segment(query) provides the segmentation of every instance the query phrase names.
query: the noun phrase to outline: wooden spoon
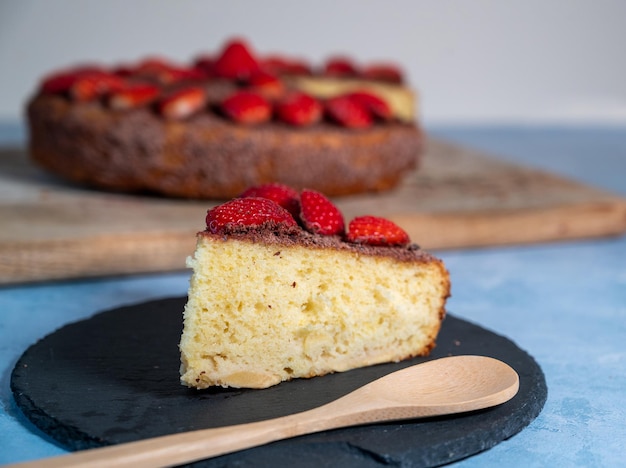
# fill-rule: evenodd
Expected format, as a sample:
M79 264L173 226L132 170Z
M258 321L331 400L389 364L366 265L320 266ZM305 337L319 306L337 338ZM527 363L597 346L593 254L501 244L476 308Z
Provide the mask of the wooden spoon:
M169 435L139 441L76 452L67 455L13 465L23 467L159 467L177 465L224 454L300 435L336 428L377 422L445 415L482 409L506 402L517 393L519 385L518 374L506 364L493 358L478 356L458 356L438 359L403 369L380 378L332 402L310 410L282 417L257 422Z

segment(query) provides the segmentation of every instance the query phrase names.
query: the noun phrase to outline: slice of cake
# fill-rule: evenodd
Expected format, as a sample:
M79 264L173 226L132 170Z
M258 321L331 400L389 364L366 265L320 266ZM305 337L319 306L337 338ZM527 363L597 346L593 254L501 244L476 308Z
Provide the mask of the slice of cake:
M305 190L298 194L285 187L273 185L247 193L254 196L235 199L208 211L206 230L198 234L196 252L187 262L193 270L184 317L184 328L181 340L181 380L184 385L201 389L211 386L265 388L293 378L305 378L428 354L433 347L445 313L444 307L450 286L448 274L442 262L409 242L407 234L391 221L371 216L356 217L345 230L342 215L327 198L318 192ZM299 214L297 222L287 209Z

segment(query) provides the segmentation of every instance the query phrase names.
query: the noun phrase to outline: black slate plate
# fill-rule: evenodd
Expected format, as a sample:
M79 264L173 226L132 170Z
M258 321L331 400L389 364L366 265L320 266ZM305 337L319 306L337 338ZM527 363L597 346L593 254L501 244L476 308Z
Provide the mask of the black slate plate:
M452 355L471 354L491 356L510 364L520 375L520 390L513 399L498 407L462 415L340 429L286 440L196 463L192 466L214 467L277 466L318 467L324 466L363 467L390 465L418 467L439 465L458 460L487 449L519 432L539 414L547 397L545 378L538 364L526 353L509 340L473 324L448 315L440 333L437 346L429 358L417 358L397 364L385 364L317 378L296 380L263 390L217 389L198 391L185 388L178 383L179 352L177 347L182 327L182 312L186 297L163 299L102 312L88 319L65 326L31 346L16 364L11 377L11 386L16 403L33 423L69 450L126 442L177 432L256 421L301 411L321 405L387 373L431 359Z

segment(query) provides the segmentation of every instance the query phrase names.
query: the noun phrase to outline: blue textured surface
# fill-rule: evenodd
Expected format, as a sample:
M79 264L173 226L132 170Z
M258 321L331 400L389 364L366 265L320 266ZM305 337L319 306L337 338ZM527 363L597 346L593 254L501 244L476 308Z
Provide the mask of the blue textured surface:
M548 399L543 411L524 431L491 449L454 465L462 467L487 466L566 466L603 467L624 466L626 449L626 248L626 237L526 246L438 252L451 272L453 291L449 306L451 312L512 339L536 359L545 373L548 386ZM15 362L24 350L38 339L63 325L115 306L186 293L188 277L185 273L60 282L0 288L0 463L22 461L65 453L24 418L14 404L9 387L10 373ZM626 128L440 128L429 129L431 134L491 152L509 160L550 170L626 196ZM0 130L0 143L16 138L13 132Z

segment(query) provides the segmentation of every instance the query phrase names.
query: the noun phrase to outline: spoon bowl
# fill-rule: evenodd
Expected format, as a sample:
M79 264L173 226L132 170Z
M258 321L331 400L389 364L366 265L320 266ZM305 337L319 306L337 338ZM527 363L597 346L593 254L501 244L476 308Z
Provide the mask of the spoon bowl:
M405 368L382 377L328 404L303 412L264 421L170 435L128 443L76 452L68 455L14 465L22 467L157 467L177 465L212 457L300 435L338 428L378 422L446 415L482 409L505 403L517 393L519 386L519 377L511 367L496 359L480 356L454 356L435 360Z

